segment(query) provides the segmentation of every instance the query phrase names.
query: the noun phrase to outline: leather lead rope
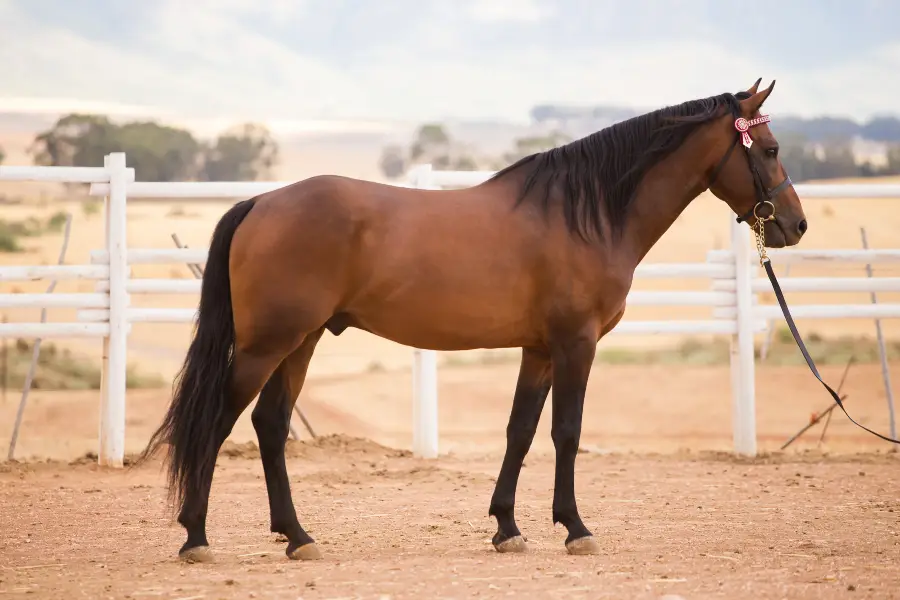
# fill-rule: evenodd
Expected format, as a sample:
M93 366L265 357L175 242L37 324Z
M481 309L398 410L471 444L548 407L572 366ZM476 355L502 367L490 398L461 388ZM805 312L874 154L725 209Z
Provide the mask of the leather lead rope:
M789 310L782 292L775 275L768 257L764 257L761 261L766 271L785 319L794 339L812 373L831 395L838 406L852 423L883 440L900 445L900 441L881 434L868 428L854 420L847 412L840 397L821 377L797 329Z

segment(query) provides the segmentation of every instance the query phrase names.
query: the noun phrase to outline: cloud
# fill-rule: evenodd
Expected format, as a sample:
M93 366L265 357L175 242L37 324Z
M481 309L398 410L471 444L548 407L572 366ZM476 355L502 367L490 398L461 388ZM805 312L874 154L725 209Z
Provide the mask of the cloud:
M554 14L553 9L535 0L472 0L467 7L468 14L476 21L493 22L509 22L513 21L538 22Z
M845 53L841 59L811 65L771 53L753 52L720 36L696 34L717 29L709 19L683 35L684 22L659 36L661 15L633 35L621 35L597 2L575 15L576 4L541 0L395 0L391 3L311 0L161 0L140 6L140 26L119 37L90 35L65 23L52 26L15 3L0 3L0 21L5 25L0 50L6 104L33 96L45 102L68 98L131 110L222 120L247 118L276 121L321 118L397 119L411 121L446 117L527 121L529 108L538 103L617 104L649 109L694 98L747 88L757 77L779 80L767 107L774 114L841 114L859 117L896 110L893 99L900 95L900 44L893 42ZM615 10L616 19L635 19L621 3Z
M821 111L836 114L847 114L868 115L889 113L898 114L896 98L900 97L900 42L879 47L858 57L840 62L824 68L811 69L807 72L793 74L803 83L803 94L802 103L808 106L815 106Z
M205 97L205 111L230 112L250 111L258 115L266 114L275 117L295 116L297 112L313 112L324 116L336 109L352 113L365 107L360 101L365 92L346 75L315 57L296 52L281 42L242 24L250 9L245 1L231 0L231 11L216 10L219 0L188 1L164 0L152 27L147 29L147 43L166 50L158 52L180 66L168 79L178 79L178 87L185 86L192 92ZM171 89L169 93L182 93L177 89Z
M85 38L59 27L42 27L15 13L4 14L4 23L14 23L0 47L0 64L4 64L4 89L19 96L74 97L88 101L155 106L162 112L201 114L206 116L248 114L258 117L289 117L312 113L326 115L336 109L352 113L364 106L355 100L365 95L351 79L313 57L301 55L264 36L241 26L239 15L247 15L242 2L229 0L225 11L210 10L217 2L182 2L166 0L151 22L143 28L143 43L130 48Z
M753 84L754 74L774 71L755 60L731 53L709 42L695 41L680 41L675 43L646 44L640 47L616 46L581 53L563 60L536 48L527 51L496 54L478 63L448 59L431 62L423 69L413 57L405 57L399 52L359 71L356 75L375 91L375 104L384 105L402 89L405 102L411 111L416 107L442 115L475 118L481 115L525 121L533 104L548 102L579 104L607 103L652 108L731 90L736 91Z

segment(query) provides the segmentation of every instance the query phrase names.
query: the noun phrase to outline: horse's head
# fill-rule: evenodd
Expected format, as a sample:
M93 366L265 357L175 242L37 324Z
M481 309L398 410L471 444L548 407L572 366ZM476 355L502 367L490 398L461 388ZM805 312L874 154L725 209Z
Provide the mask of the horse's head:
M765 90L757 91L760 79L748 91L737 94L731 113L720 128L727 141L715 145L728 149L712 171L710 190L717 197L725 201L738 216L738 222L746 221L758 231L762 228L766 247L783 247L797 244L807 229L807 222L798 196L778 156L778 143L767 125L770 117L760 115L760 108L774 88L775 81Z

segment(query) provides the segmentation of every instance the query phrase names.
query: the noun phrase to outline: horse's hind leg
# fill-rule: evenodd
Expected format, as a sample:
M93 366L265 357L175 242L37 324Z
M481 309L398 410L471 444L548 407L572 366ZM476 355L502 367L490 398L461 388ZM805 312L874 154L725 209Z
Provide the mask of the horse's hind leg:
M178 554L181 558L189 562L204 562L211 559L206 533L206 524L208 505L216 457L219 449L232 430L238 418L258 393L263 384L283 357L279 354L253 355L235 349L230 375L228 390L225 398L226 406L214 432L214 451L202 458L208 463L198 470L200 479L196 484L187 488L178 521L186 530L188 538Z
M297 349L285 359L268 380L252 413L252 422L257 434L269 501L272 532L285 534L289 541L286 552L289 558L308 560L321 558L321 554L313 540L299 523L292 500L284 453L292 410L304 382L315 347L324 331L324 328L308 335Z

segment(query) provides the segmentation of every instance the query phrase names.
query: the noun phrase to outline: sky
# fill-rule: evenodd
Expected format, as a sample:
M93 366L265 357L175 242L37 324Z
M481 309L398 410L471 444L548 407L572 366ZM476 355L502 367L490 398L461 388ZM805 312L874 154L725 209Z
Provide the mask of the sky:
M0 109L67 110L71 108L228 121L238 118L268 121L416 121L450 119L525 122L534 104L617 105L650 109L714 94L745 89L759 77L778 81L767 106L769 112L805 116L825 114L863 119L880 114L900 114L900 0L139 0L0 0Z

